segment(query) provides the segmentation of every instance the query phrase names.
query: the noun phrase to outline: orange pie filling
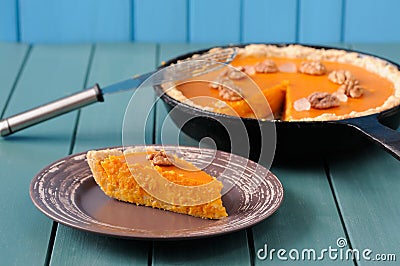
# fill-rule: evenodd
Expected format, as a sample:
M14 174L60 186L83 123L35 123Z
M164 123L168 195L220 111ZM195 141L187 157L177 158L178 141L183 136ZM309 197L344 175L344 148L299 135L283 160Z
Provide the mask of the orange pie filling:
M99 151L89 151L87 154L88 163L91 169L94 179L107 196L123 201L184 214L202 218L219 219L227 216L226 210L222 203L221 195L222 183L203 171L197 169L194 165L179 158L173 158L178 162L174 164L168 163L169 159L160 157L158 152L139 151L126 151L125 154L121 151L117 149L110 149ZM149 155L158 156L150 160Z
M330 49L318 49L296 45L281 47L270 45L249 45L240 49L238 54L230 65L245 73L258 87L258 93L248 78L242 78L236 74L229 80L230 74L221 77L227 70L220 70L177 84L171 89L167 90L167 94L178 100L202 109L225 114L264 119L278 119L286 121L317 120L336 120L366 115L379 112L400 104L400 73L396 66L378 58L342 50Z

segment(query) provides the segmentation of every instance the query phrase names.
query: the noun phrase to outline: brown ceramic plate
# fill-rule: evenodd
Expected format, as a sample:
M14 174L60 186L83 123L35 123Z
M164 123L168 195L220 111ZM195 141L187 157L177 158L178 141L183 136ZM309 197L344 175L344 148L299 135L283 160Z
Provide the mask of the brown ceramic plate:
M204 156L212 155L212 159L204 170L215 176L226 170L228 159L232 169L224 174L219 180L223 182L225 187L230 187L222 197L223 203L227 210L229 216L220 220L208 220L118 201L105 195L95 182L86 161L86 153L75 154L56 161L39 172L32 181L30 187L30 195L33 202L39 210L52 219L62 224L75 228L91 232L117 237L139 239L166 240L188 239L214 236L232 232L252 226L270 216L276 211L283 199L283 188L278 178L265 168L254 162L239 156L219 151L179 146L180 154L186 160L198 164ZM163 148L171 149L178 148L171 146Z

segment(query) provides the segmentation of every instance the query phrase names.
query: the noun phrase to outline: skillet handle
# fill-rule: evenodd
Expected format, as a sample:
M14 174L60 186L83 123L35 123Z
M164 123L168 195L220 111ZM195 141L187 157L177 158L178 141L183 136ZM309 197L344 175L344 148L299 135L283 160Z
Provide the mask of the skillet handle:
M349 120L346 122L350 122L347 125L352 127L357 130L365 136L371 141L380 146L390 153L394 157L400 161L400 132L399 132L388 127L379 122L379 119L377 115L370 115L372 116L361 117Z

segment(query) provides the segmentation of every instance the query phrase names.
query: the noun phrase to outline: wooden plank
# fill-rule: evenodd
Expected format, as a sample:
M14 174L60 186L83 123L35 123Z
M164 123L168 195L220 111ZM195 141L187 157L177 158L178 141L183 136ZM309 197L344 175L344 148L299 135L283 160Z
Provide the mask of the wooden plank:
M318 158L308 158L308 160L303 160L299 159L296 163L289 162L281 165L274 165L271 170L280 180L284 188L284 200L280 208L273 216L253 227L253 232L255 256L255 265L262 265L272 263L279 265L285 265L289 261L293 261L297 265L308 265L314 261L318 261L318 265L330 265L335 263L343 265L353 265L353 261L347 261L331 260L327 254L321 256L322 251L330 247L338 249L336 242L338 238L346 236L341 224L339 213L337 211L331 189L325 173L322 160ZM277 252L280 248L287 251L283 255L287 260L281 259L277 256ZM303 250L315 250L316 256L309 259L307 253ZM299 258L297 258L294 252L290 258L289 252L293 249L299 251ZM269 253L274 249L274 254ZM304 254L305 259L301 259Z
M400 8L397 0L386 0L378 2L371 0L344 1L340 0L318 1L303 1L291 0L275 1L249 0L199 1L171 0L167 2L162 0L142 1L121 0L115 3L105 0L72 1L64 0L55 2L50 0L28 1L4 0L4 6L0 11L0 40L17 41L19 37L18 31L17 2L20 3L21 40L25 42L68 42L115 41L135 39L141 41L182 41L203 42L207 41L222 42L288 42L299 41L303 42L338 41L343 31L344 41L350 42L359 41L383 42L400 40L399 34L395 34L400 22L396 18L396 11Z
M240 0L219 0L221 1L208 0L198 1L194 0L190 0L189 5L189 41L201 43L207 42L224 43L236 43L240 41L241 19L240 7L241 5Z
M18 28L17 5L17 1L15 0L4 0L1 2L0 15L0 40L3 41L17 41L18 39Z
M333 185L353 249L362 251L369 248L372 252L369 256L375 261L375 255L380 254L396 254L398 260L398 245L400 237L400 233L398 229L400 222L400 214L398 204L400 197L398 192L400 188L399 174L400 170L399 162L377 147L371 145L364 148L358 148L358 152L350 152L345 156L335 157L331 157L329 162ZM361 260L359 265L368 264L367 260Z
M24 44L4 43L0 43L0 90L0 107L1 105L0 114L1 114L4 107L16 81L17 76L22 66L25 57L28 50L28 46Z
M150 242L144 241L134 241L130 240L107 237L81 231L61 225L59 225L57 231L56 239L50 264L53 265L147 265Z
M84 109L81 114L74 151L77 152L97 148L122 145L122 126L125 110L134 92L129 91L105 96L105 103L97 103ZM123 44L105 44L97 45L89 78L87 85L97 83L106 86L135 75L145 73L154 70L155 66L156 45L152 44L138 44L127 43ZM153 101L153 91L134 102L139 106L144 106L149 100ZM148 111L143 109L143 114L134 119L139 123L144 124L144 118ZM135 137L140 138L143 127L138 126L138 130ZM152 142L152 136L148 136L148 141ZM137 144L144 141L138 139ZM98 115L101 114L101 119Z
M330 0L326 1L312 0L300 1L299 12L298 31L299 29L299 42L304 43L313 43L340 42L342 35L342 20L343 0Z
M355 0L351 1L346 1L344 24L344 42L377 42L381 43L386 42L400 42L400 34L397 33L400 26L400 22L398 18L398 10L400 10L400 2L396 0L383 0L378 2L373 0Z
M90 45L72 45L74 46L61 45L55 46L42 45L36 46L32 49L32 55L30 55L29 61L39 65L34 65L33 63L27 64L22 74L24 78L19 80L17 85L17 89L14 93L12 99L12 105L10 105L5 114L6 116L11 115L70 94L78 91L82 89L85 76L86 65L89 58L90 49ZM61 84L63 81L52 78L54 76L62 76L68 79L73 86ZM72 64L67 64L63 62L72 62ZM43 93L43 90L47 90L49 92ZM74 65L79 63L79 67ZM38 67L37 71L33 70ZM68 74L71 73L76 75Z
M45 0L32 1L28 0L20 0L20 7L21 41L32 43L59 43L82 42L105 41L126 41L131 39L131 0L112 1L104 0L89 0L85 1L75 0L63 0L59 1Z
M297 37L297 0L266 1L262 0L243 0L243 27L242 40L244 43L253 42L295 42Z
M244 230L239 232L214 238L187 241L165 242L155 242L153 250L153 257L152 261L153 265L234 265L238 265L242 266L251 264L248 247L247 249L246 234Z
M116 239L82 232L63 226L59 225L51 259L51 263L55 265L65 264L72 265L84 265L88 264L105 265L122 265L126 264L147 265L149 247L149 243L144 241L133 241ZM125 92L120 94L106 95L105 102L91 106L81 110L75 145L73 152L82 151L109 146L121 146L122 125L125 109L132 93ZM90 85L96 82L106 85L127 78L135 74L150 71L155 67L156 46L152 44L139 44L126 43L122 44L101 44L96 46L88 82ZM144 116L138 114L135 121L138 125L143 123ZM134 103L145 108L146 103L143 98ZM149 90L147 100L153 101L153 92ZM139 131L143 130L139 125Z
M29 198L29 186L31 180L39 170L51 162L68 154L76 114L72 113L17 133L5 139L0 139L0 178L5 185L0 187L0 193L4 199L0 201L0 210L3 217L0 221L0 255L3 265L44 265L53 222L36 209ZM20 78L5 115L9 115L54 99L64 95L82 87L85 76L85 72L90 52L90 46L84 45L71 47L59 46L38 46L33 48L28 61Z
M133 27L134 39L135 41L158 42L183 42L187 41L188 22L187 9L187 0L171 0L167 1L161 0L152 0L148 1L134 0L133 13Z
M332 156L329 161L330 171L332 178L332 182L349 236L352 244L352 248L360 250L369 249L373 252L369 255L373 260L377 254L396 254L398 259L398 245L400 237L400 233L398 229L398 224L400 224L400 214L398 204L400 197L398 192L400 188L400 163L384 151L374 145L368 143L363 147L358 147L356 151L349 152L344 156ZM399 50L400 44L389 44L361 45L357 44L351 48L383 56L396 62L400 62ZM366 260L361 260L359 265L369 264Z
M172 264L177 265L183 264L194 265L249 265L251 261L246 234L245 230L237 233L205 240L197 240L181 242L171 242L167 243L161 242L155 242L153 249L153 257L152 259L153 265L168 265ZM167 114L165 107L161 103L157 105L156 136L156 143L160 143L162 133L165 137L162 144L175 144L190 145L197 145L195 141L186 136L182 137L179 141L176 137L179 133L179 129L172 123L170 119L162 116ZM160 54L161 60L191 51L196 50L211 46L209 45L161 45ZM161 131L161 127L164 122L168 124Z

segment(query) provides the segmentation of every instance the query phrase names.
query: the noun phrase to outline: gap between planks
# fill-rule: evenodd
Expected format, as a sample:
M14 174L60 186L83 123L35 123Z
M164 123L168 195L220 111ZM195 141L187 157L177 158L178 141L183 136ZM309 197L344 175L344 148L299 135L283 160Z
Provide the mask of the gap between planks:
M54 221L53 220L51 232L44 265L48 266L50 264L53 250L58 228L58 223ZM80 119L81 110L79 109L77 112L75 119L74 128L72 133L70 146L69 148L68 155L72 154L75 145L78 128ZM97 47L93 44L91 47L89 58L86 70L83 88L86 89L91 69L96 48Z
M27 62L31 53L32 47L33 46L29 45L26 51L24 56L20 67L18 71L15 79L13 83L2 111L1 111L0 115L0 119L2 119L5 113L13 95L19 80L25 68Z

